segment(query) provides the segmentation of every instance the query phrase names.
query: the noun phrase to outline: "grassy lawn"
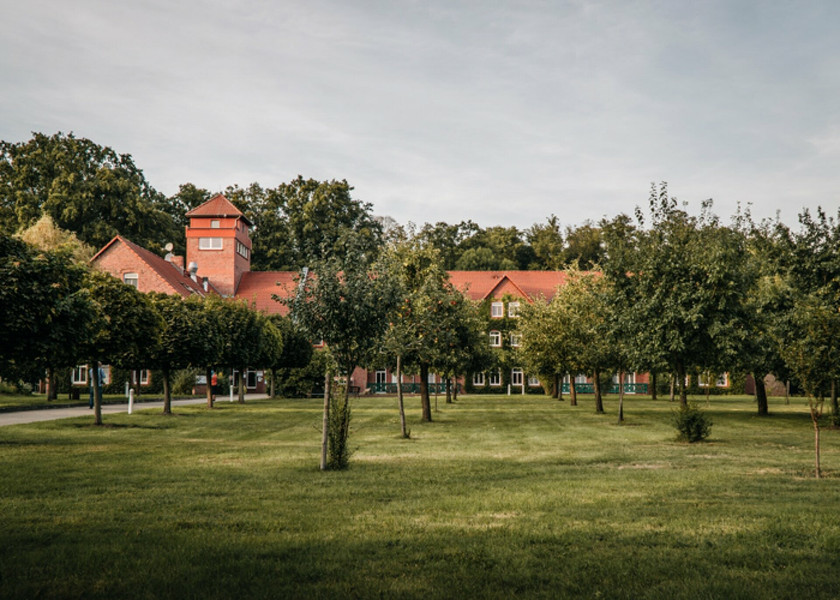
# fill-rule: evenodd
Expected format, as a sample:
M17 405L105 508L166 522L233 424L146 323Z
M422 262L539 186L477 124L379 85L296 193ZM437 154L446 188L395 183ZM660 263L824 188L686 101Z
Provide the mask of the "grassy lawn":
M563 598L836 598L840 587L840 432L823 432L824 480L813 480L813 437L805 402L771 400L771 417L758 419L751 399L713 398L708 410L714 421L710 442L691 445L675 442L668 400L630 399L625 426L616 425L616 400L607 398L608 415L595 416L591 398L574 407L545 397L462 397L455 406L440 402L435 424L419 424L419 400L409 399L411 440L400 440L395 398L361 399L354 403L352 444L356 451L348 472L318 472L320 400L284 400L178 408L171 418L147 411L106 417L106 428L94 428L88 418L0 428L0 598Z

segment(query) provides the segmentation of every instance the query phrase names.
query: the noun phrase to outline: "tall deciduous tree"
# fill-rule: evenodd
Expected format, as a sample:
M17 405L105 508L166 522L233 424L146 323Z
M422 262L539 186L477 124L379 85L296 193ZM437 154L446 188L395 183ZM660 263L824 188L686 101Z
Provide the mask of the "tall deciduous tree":
M123 234L144 246L158 249L182 233L176 229L173 219L159 208L164 197L151 187L130 155L117 153L110 148L101 146L87 139L59 133L50 136L36 132L30 141L18 143L0 141L0 228L10 233L32 225L46 211L62 229L75 232L82 241L95 247L101 247L117 234Z
M281 335L282 343L282 351L268 366L271 375L269 395L275 398L277 391L278 370L299 369L306 367L310 363L313 353L312 343L301 326L296 323L288 316L275 315L269 317Z
M687 405L685 380L689 371L717 366L726 361L735 361L742 336L742 298L747 291L749 282L743 264L745 253L742 236L728 228L722 227L711 211L711 201L704 203L699 217L692 216L678 206L676 199L668 197L667 185L662 183L658 191L652 186L650 201L649 228L640 232L637 268L632 275L637 291L633 308L638 326L636 342L645 353L643 363L652 365L663 364L678 378L681 405ZM642 228L646 225L644 213L637 208L637 217Z
M89 271L87 278L87 288L96 309L93 325L94 333L83 345L84 354L94 372L94 403L95 425L102 425L101 404L101 390L99 378L96 374L103 363L132 368L137 368L147 362L150 349L157 347L163 324L148 297L110 275L99 271Z
M291 303L294 316L315 340L323 340L336 363L340 375L346 378L343 397L335 407L331 406L331 373L324 374L326 382L321 462L320 469L341 469L347 466L349 457L347 443L350 415L349 380L355 368L373 358L388 326L388 318L397 299L397 288L382 265L371 262L367 236L362 235L343 240L341 244L346 250L342 256L333 255L314 264L315 276L300 282L298 295Z

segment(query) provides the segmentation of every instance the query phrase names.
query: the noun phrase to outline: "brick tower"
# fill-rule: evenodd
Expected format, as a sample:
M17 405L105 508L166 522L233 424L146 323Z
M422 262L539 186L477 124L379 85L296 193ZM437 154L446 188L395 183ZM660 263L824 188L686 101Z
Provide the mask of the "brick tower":
M249 234L251 223L223 194L219 194L185 214L190 220L186 230L186 253L187 271L193 273L199 278L206 277L220 293L226 296L234 295L243 273L250 271L250 257L252 245Z

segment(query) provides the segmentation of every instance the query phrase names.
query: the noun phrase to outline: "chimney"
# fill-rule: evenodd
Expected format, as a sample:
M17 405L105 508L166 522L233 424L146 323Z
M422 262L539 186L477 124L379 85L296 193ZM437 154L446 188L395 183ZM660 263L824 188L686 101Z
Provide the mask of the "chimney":
M189 275L192 280L197 282L197 278L196 275L198 267L196 262L195 261L191 261L188 266Z
M209 290L209 286L208 277L202 277L202 282L203 290L206 292L210 291Z
M170 252L165 255L165 260L176 266L183 274L184 270L184 257L175 255Z

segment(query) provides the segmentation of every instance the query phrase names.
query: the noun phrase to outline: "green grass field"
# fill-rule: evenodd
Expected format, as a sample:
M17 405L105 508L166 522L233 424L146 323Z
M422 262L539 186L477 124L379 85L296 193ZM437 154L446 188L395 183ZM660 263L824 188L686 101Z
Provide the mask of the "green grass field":
M178 408L171 418L150 411L106 417L106 428L94 428L90 417L0 429L0 598L684 598L836 598L840 592L840 432L825 430L822 444L824 480L813 480L813 435L805 402L771 400L771 417L758 418L751 398L713 398L708 411L715 422L709 442L691 445L676 442L668 400L629 399L626 425L616 425L616 399L607 398L607 415L596 415L590 398L573 407L544 397L462 397L456 405L440 404L433 424L420 424L418 399L408 399L411 440L400 440L395 398L360 399L354 402L351 468L345 472L318 472L320 400L284 400Z
M56 400L48 401L45 394L15 395L0 394L0 413L17 411L67 407L72 406L87 406L89 402L89 395L86 390L82 390L79 399L68 398L68 394L60 394ZM107 394L102 397L103 404L115 404L124 403L128 401L124 394ZM141 396L138 402L156 401L162 399L163 393L149 393ZM199 396L186 396L180 393L176 398L195 397Z

